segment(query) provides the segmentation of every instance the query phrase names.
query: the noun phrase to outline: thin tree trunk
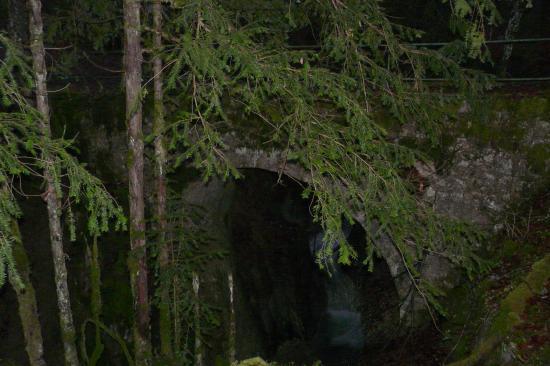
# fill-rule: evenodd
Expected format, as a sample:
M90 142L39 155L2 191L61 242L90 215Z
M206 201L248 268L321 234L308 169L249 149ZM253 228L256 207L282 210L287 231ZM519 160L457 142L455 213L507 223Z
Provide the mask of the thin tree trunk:
M202 357L203 359L202 351L201 338L200 315L200 302L199 293L200 283L200 279L197 273L193 271L192 276L192 285L194 297L194 346L195 366L202 366Z
M43 354L43 340L37 305L35 290L30 279L30 263L22 241L18 223L14 220L12 226L12 233L15 240L12 247L16 268L19 275L20 283L16 281L10 276L9 280L16 294L18 305L18 309L26 345L26 350L29 360L30 366L46 366ZM20 43L28 42L28 16L25 2L18 0L8 0L9 32L14 41Z
M124 60L125 72L124 77L126 97L126 115L128 130L128 142L129 146L128 159L129 189L130 223L130 242L131 252L129 258L129 266L134 302L135 319L133 329L136 365L150 365L151 348L149 335L150 321L148 295L148 275L145 234L143 174L144 159L143 154L144 147L142 127L142 109L141 96L142 62L140 11L141 0L124 0Z
M98 238L97 235L93 237L92 247L87 246L87 254L90 260L90 272L91 294L91 312L95 327L95 343L93 352L87 363L90 366L95 366L98 362L104 349L101 339L101 327L100 327L102 307L101 288L101 269L98 244Z
M234 284L233 275L230 271L228 274L229 297L230 301L229 334L229 360L230 364L234 364L236 357L236 321L235 317L234 294Z
M12 229L15 240L13 243L13 252L19 277L24 287L21 287L10 278L10 282L16 293L18 304L18 310L20 317L26 344L26 349L30 366L46 366L43 356L43 339L39 319L35 291L30 279L30 267L28 257L22 242L18 224L14 220Z
M155 54L153 61L154 85L154 113L153 128L155 136L155 141L154 145L155 151L156 191L157 202L156 203L156 213L158 226L158 238L160 247L159 258L159 263L161 278L167 278L166 274L170 264L170 256L171 250L170 245L166 240L166 180L166 151L164 139L163 85L162 70L162 61L160 55L162 48L162 7L161 0L154 0L153 7L153 20L154 24L153 43ZM170 305L170 286L167 284L161 284L161 289L159 309L159 321L161 348L161 354L166 357L172 357L172 327Z
M174 349L176 353L181 349L182 345L182 317L180 313L179 303L180 299L180 285L178 275L174 275L171 282L172 288L172 315L173 329ZM174 252L174 247L175 246L171 245L171 258L176 258L176 254ZM169 242L173 243L173 237L171 237ZM183 216L180 220L180 222L183 222ZM175 234L171 233L168 235L172 236Z
M67 272L63 247L61 219L61 207L60 192L56 191L54 161L46 152L43 157L45 163L44 174L46 185L46 191L44 198L47 204L51 245L52 249L58 306L63 346L66 365L75 366L79 365L75 342L75 331L70 303L70 299L67 281ZM45 62L45 54L43 40L43 26L41 12L41 0L28 0L28 5L30 12L29 24L30 34L30 41L36 84L36 106L41 115L40 128L45 139L49 139L51 135L50 124L50 114L46 83L47 73Z

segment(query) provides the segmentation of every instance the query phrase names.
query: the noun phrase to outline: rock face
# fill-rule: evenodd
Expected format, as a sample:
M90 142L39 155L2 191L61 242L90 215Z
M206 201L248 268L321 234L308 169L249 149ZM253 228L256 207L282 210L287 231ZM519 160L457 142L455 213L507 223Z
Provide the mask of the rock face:
M528 173L527 164L525 157L490 147L481 148L465 138L459 138L453 147L454 153L454 160L446 175L434 175L427 177L431 183L425 193L425 199L433 204L436 211L450 217L485 226L490 224L493 218L500 213L513 198L517 198L525 185Z
M453 157L444 171L437 173L433 167L422 164L417 168L420 175L428 182L422 198L431 203L436 211L442 215L497 231L502 228L500 217L510 203L520 198L527 189L538 182L547 182L550 171L550 123L538 119L529 123L521 122L522 138L516 143L514 151L489 144L480 145L472 138L459 137L449 149ZM422 277L440 288L449 289L455 286L459 277L452 265L445 258L435 255L428 255L423 262ZM417 296L413 301L413 309L422 308L422 300ZM539 152L534 161L531 155L533 151ZM402 282L396 281L397 286L406 287ZM510 118L500 113L496 113L503 118Z

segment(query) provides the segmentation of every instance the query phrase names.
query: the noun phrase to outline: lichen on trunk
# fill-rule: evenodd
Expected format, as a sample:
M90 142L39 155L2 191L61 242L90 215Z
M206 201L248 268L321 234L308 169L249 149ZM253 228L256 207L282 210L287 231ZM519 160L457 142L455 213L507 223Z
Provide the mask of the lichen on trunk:
M13 236L15 240L13 243L13 252L19 277L21 284L17 283L10 277L10 283L14 289L17 297L18 305L18 310L20 317L26 344L26 350L29 360L30 366L45 366L42 331L39 319L35 291L30 279L30 266L28 257L22 242L18 224L15 220L12 225Z
M56 182L56 176L55 161L46 150L43 155L44 169L43 173L46 184L46 191L43 195L47 205L50 232L50 236L53 258L57 297L63 346L66 365L75 366L79 365L75 342L75 330L70 302L70 298L67 281L67 271L63 246L63 233L61 223L61 194L59 186ZM36 106L40 116L39 125L44 141L44 145L48 147L48 141L51 137L50 118L50 112L47 87L47 71L45 61L45 51L43 41L43 26L41 10L41 2L37 0L27 0L30 13L29 23L31 48L35 81Z
M166 172L166 148L163 134L165 129L164 116L163 93L163 82L162 73L163 65L162 60L159 54L162 49L162 7L161 0L155 0L153 4L153 17L154 27L153 40L155 51L155 55L153 59L154 89L154 108L153 127L155 138L154 142L155 158L156 188L156 205L155 209L158 235L159 253L159 262L160 276L164 277L170 265L171 259L171 243L166 240L166 230L167 226L166 217L166 203L167 195ZM172 357L172 325L170 303L170 290L169 286L161 286L159 304L159 321L161 348L161 354L166 357Z
M136 365L149 365L151 356L150 331L150 321L148 291L148 272L146 251L144 205L144 176L143 172L144 162L144 146L142 126L142 106L141 97L142 61L140 12L141 0L124 0L123 4L124 16L124 79L126 98L126 118L128 130L128 165L129 187L130 225L130 244L129 267L134 300L134 308L135 314L133 334Z

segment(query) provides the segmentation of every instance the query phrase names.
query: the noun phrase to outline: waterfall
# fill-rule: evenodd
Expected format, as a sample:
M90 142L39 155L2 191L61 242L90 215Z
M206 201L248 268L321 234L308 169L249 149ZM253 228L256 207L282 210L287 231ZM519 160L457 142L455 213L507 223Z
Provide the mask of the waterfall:
M363 329L361 321L361 315L358 309L358 294L351 278L342 271L341 265L337 262L339 242L330 243L333 252L330 265L330 274L327 276L325 286L327 294L327 307L325 315L321 322L319 329L320 347L338 347L358 350L363 347L364 339ZM318 253L329 244L324 242L324 232L317 232L310 240L310 251L313 258L316 259ZM344 221L342 230L344 235L347 239L351 231L351 226Z

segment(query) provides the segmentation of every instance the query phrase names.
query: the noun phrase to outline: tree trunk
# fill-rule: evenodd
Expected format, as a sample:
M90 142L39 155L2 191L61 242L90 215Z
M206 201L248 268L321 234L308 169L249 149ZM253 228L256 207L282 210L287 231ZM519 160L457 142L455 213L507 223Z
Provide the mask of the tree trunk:
M52 249L60 323L66 365L75 366L79 364L75 343L75 331L70 303L70 299L67 281L67 272L63 248L61 218L61 205L60 192L57 191L55 181L55 171L54 162L47 152L42 156L45 164L44 175L46 183L46 190L44 197L47 204L51 245ZM28 5L30 12L29 24L31 49L33 62L33 66L36 82L36 106L41 115L40 128L45 140L51 137L50 125L50 114L46 84L47 74L45 62L45 54L43 40L43 26L41 14L41 2L37 0L28 0Z
M194 353L195 359L194 366L202 366L203 362L202 345L201 338L200 315L200 300L199 293L200 283L200 279L197 273L193 271L192 276L192 284L194 299L194 310L193 308L194 316Z
M43 341L40 322L39 321L35 291L30 279L30 267L28 258L22 242L18 224L15 220L13 223L13 236L15 239L13 243L13 252L16 264L16 268L20 277L23 287L22 287L10 280L10 282L16 293L18 304L18 310L20 317L26 344L26 349L30 366L46 366L43 356Z
M46 366L43 356L43 339L39 320L36 297L34 288L30 279L30 265L27 254L23 245L18 223L14 219L12 229L13 236L15 239L12 247L16 267L21 283L17 283L10 277L10 283L15 291L18 303L18 310L20 317L26 344L26 350L29 360L30 366ZM13 40L19 43L24 43L28 42L28 18L25 3L19 0L8 0L8 7L9 20L8 24L9 32Z
M101 290L101 268L99 256L98 239L97 234L93 239L92 247L87 246L87 255L90 261L91 305L91 312L95 327L95 343L93 352L90 358L86 363L90 366L95 366L98 362L103 352L104 348L101 338L101 327L100 327L102 307Z
M154 114L153 127L155 138L154 146L155 150L156 194L157 200L156 205L156 209L159 249L159 265L161 278L167 278L165 275L170 265L170 259L171 249L169 244L166 240L166 175L166 151L164 139L163 85L162 72L162 61L160 55L162 48L162 7L161 0L154 0L153 7L153 20L154 24L153 43L155 55L153 61L154 85ZM166 357L172 357L172 327L170 307L170 286L167 284L161 284L161 289L159 309L159 321L161 348L161 354Z
M128 129L128 142L129 146L128 159L130 220L130 247L129 266L134 302L135 317L133 330L136 365L146 365L150 364L151 349L149 336L150 324L148 294L148 274L146 250L144 210L143 170L144 162L143 152L144 148L142 125L141 83L142 75L142 58L140 12L141 0L124 0L124 66L125 70L124 77L126 97L126 117Z
M234 282L233 275L230 271L228 274L228 279L230 307L229 320L229 338L228 342L229 346L229 350L228 354L230 364L234 363L236 359L236 321L234 299Z

